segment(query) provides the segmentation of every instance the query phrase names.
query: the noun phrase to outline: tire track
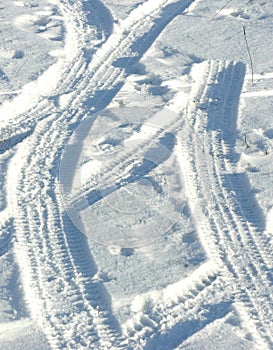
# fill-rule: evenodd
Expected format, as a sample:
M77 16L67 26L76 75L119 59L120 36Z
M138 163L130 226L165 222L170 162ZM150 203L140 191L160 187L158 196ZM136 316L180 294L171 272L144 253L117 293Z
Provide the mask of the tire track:
M6 107L1 109L1 114L10 116L8 121L2 120L1 133L13 136L18 135L18 129L25 133L33 130L39 121L54 113L64 114L69 105L70 110L79 109L79 103L83 109L92 107L92 113L103 108L110 102L114 95L107 96L106 86L113 86L121 82L127 67L137 62L168 23L190 5L193 0L188 0L183 3L177 0L162 0L156 3L149 0L137 8L122 22L118 31L109 37L105 35L107 40L93 55L89 65L85 58L84 48L88 37L89 29L83 26L87 19L81 20L84 15L79 2L75 3L71 1L61 0L61 9L66 20L66 27L68 31L67 48L67 56L73 54L70 60L56 64L47 71L41 78L41 83L38 87L43 93L37 96L36 86L33 87L33 96L37 97L31 101L31 107L17 115L18 105L24 106L20 101L26 103L27 97L23 93L18 99L9 103ZM55 84L57 87L45 92L44 82L52 79L50 75L57 76ZM68 95L67 103L63 108L54 101L63 95ZM127 57L129 49L131 57L124 59L123 65L114 67L113 63L121 57ZM131 47L137 42L135 49ZM88 98L84 102L84 96ZM30 94L27 89L26 95ZM14 118L10 117L16 113ZM118 93L117 89L114 94Z
M125 333L144 349L152 349L165 343L168 347L174 342L172 338L172 329L176 329L176 325L183 325L180 335L179 343L203 327L208 323L214 321L216 317L208 317L201 321L201 316L198 325L190 326L191 331L185 331L193 318L198 318L196 308L201 312L204 299L207 303L206 307L213 308L216 300L224 301L228 293L230 304L233 297L233 278L230 271L226 269L222 259L225 253L225 247L219 243L219 238L212 234L207 218L207 212L202 194L198 192L200 187L196 181L196 171L193 167L194 163L191 150L192 137L198 141L199 150L201 141L185 113L189 113L189 106L193 105L195 109L191 115L194 119L198 110L197 106L205 102L213 86L217 80L220 68L209 60L204 66L198 80L192 87L185 110L178 110L182 106L177 105L179 118L175 123L171 122L166 131L175 133L179 141L175 149L180 165L185 184L186 196L189 200L190 209L197 228L200 232L200 238L202 245L205 249L208 257L208 262L203 265L188 278L190 282L187 285L187 279L180 282L181 288L174 288L175 291L172 296L168 295L168 287L159 297L156 293L156 301L147 301L148 306L147 311L142 310L123 326ZM184 113L184 119L180 115ZM168 297L164 298L164 292ZM229 312L229 306L225 312ZM217 296L213 295L216 290ZM190 137L191 142L187 141Z
M12 204L15 209L16 215L17 254L22 272L26 295L32 315L42 323L53 348L89 348L100 349L124 347L129 348L127 343L122 336L107 304L107 294L103 297L99 294L106 294L95 278L96 269L90 253L85 249L86 243L84 239L71 224L65 213L61 209L61 199L58 193L57 174L57 167L61 152L69 135L68 130L75 121L80 121L88 112L83 102L91 90L96 91L99 82L97 74L95 79L91 73L82 66L80 76L86 75L81 83L77 77L75 85L74 102L67 112L59 111L43 118L36 128L34 133L23 142L17 153L9 170L9 182ZM161 1L160 4L153 5L153 15L159 14L163 17L155 27L155 32L159 34L166 24L186 6L176 2ZM107 66L114 60L112 56L99 75L108 79L107 87L111 88L115 87L124 74L112 74L112 68ZM142 23L137 17L136 26L132 29L137 33L147 20L145 11ZM170 13L168 7L171 2L177 5ZM132 43L130 38L124 48L124 53ZM16 193L11 191L12 183L16 183ZM146 37L141 31L139 37L135 36L135 40ZM37 110L31 111L33 118ZM115 50L116 55L120 55L120 51ZM109 92L109 100L113 94ZM100 101L98 106L105 102ZM165 5L159 9L161 4Z
M218 266L218 272L226 286L233 286L230 295L236 308L249 322L248 326L252 333L259 341L263 348L272 348L271 324L272 306L271 296L272 292L271 281L267 274L270 270L272 254L266 245L267 241L260 238L260 230L247 220L242 209L238 210L236 203L231 203L230 190L223 175L235 167L230 165L230 159L235 140L236 118L241 88L245 70L242 64L209 61L207 65L207 80L204 88L197 85L193 90L192 96L195 102L190 104L187 109L189 124L184 126L182 134L180 147L181 167L185 172L185 179L187 198L191 198L190 207L196 222L201 241L206 250L212 264ZM139 320L127 328L131 336L149 349L154 347L157 342L151 344L148 339L153 338L159 339L158 344L164 343L171 333L171 328L176 322L171 321L167 327L162 326L165 318L171 320L175 312L170 309L168 314L166 305L162 302L163 298L159 298L161 302L153 304L153 308L165 309L158 313L159 317L155 317L152 311L144 316L143 310L134 318ZM208 299L210 296L210 283L202 291ZM233 191L240 191L240 186L233 185ZM180 314L187 313L187 308L181 308ZM153 325L152 330L145 330L149 324ZM197 201L201 206L195 211ZM189 293L186 292L183 298L187 299ZM194 300L195 305L201 302ZM222 301L224 296L218 296ZM180 341L186 340L181 336ZM231 209L231 204L236 207ZM232 117L234 120L226 119Z
M45 118L60 110L58 102L59 97L67 94L76 89L76 86L83 76L86 70L87 63L85 57L84 46L87 41L94 47L98 47L97 38L90 34L90 27L83 11L80 1L76 2L68 0L60 0L59 7L64 19L66 30L66 37L64 50L66 55L65 59L60 59L57 63L52 66L41 76L36 81L26 85L23 89L22 93L12 101L3 105L0 110L2 118L1 123L1 135L6 135L6 138L19 138L25 134L31 134L34 130L37 124ZM3 118L6 115L10 116L7 120ZM105 34L103 38L107 39L108 35ZM94 17L96 14L96 8L94 8ZM52 80L54 76L53 82L49 84ZM101 45L105 42L102 40Z
M133 165L133 162L136 157L136 153L140 157L144 155L147 149L151 148L155 143L159 139L167 133L177 134L184 126L185 122L182 118L181 113L177 113L177 116L173 116L173 111L170 109L170 120L164 125L160 125L157 132L148 141L144 141L138 144L138 145L128 152L126 149L103 169L103 173L99 173L100 185L107 188L107 182L120 184L122 180L120 175L118 178L116 174L124 173L124 169L127 167L128 174L130 169ZM203 101L207 93L208 88L212 83L215 72L213 70L214 66L210 66L207 71L205 68L202 76L200 76L200 82L194 84L189 100L199 101ZM94 191L98 191L100 189L93 186L93 182L92 181L86 182L84 190L76 193L71 199L71 204L77 202L80 198L88 196ZM145 125L156 125L156 121L153 116L150 120L145 121Z
M202 156L199 150L200 146L195 142L193 151L193 158L195 162L195 169L199 177L199 187L204 194L211 193L210 197L206 204L208 208L210 221L210 229L217 238L226 253L223 259L227 267L234 277L238 292L237 299L243 303L256 326L256 332L271 348L272 344L272 327L271 323L273 306L271 299L272 289L272 283L268 276L272 262L272 254L267 246L267 241L260 238L261 234L260 229L254 226L245 215L246 208L242 209L241 203L234 203L234 199L230 195L230 191L243 191L242 183L227 184L224 176L234 170L236 164L232 165L232 158L236 128L236 118L241 88L245 70L242 64L228 63L221 74L220 69L218 79L223 82L215 88L215 92L220 93L222 101L218 107L211 105L206 112L201 112L199 122L203 129L204 142L207 147L207 153L209 157ZM212 89L211 99L215 97ZM199 125L195 132L201 131ZM204 121L207 117L207 127ZM252 222L258 222L256 218ZM202 181L203 177L207 181Z
M151 296L147 296L141 311L133 315L132 319L128 321L123 325L124 333L128 337L137 345L142 349L155 349L165 344L169 348L184 341L187 337L198 331L209 323L215 320L216 315L203 318L204 309L209 308L216 304L220 300L231 304L232 294L230 299L226 297L227 288L230 288L225 278L220 275L219 271L212 271L210 266L201 266L199 271L195 271L189 278L177 283L180 287L171 285L162 292L155 292L155 296L151 291ZM196 324L192 324L192 319L199 320ZM176 332L178 327L180 330L179 334ZM173 288L175 292L170 289Z

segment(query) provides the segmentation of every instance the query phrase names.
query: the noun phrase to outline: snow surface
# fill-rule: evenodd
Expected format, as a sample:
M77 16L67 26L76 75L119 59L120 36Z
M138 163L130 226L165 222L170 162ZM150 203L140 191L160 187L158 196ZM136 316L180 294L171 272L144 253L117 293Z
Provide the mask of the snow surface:
M134 350L273 349L273 114L272 1L182 0L28 0L22 1L0 0L0 272L0 349L40 350L47 349L129 349Z

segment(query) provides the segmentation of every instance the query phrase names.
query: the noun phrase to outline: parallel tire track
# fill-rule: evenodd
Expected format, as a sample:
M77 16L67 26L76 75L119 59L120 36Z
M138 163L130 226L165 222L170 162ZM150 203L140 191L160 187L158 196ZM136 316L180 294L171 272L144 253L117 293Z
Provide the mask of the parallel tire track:
M243 192L242 184L234 181L232 186L225 181L225 176L235 169L235 165L229 158L233 151L236 128L236 119L239 101L239 97L245 70L242 64L232 62L219 69L217 89L209 94L207 98L215 98L215 92L217 91L218 106L211 104L206 111L198 114L196 110L192 110L192 114L199 117L196 130L200 135L200 124L202 128L204 143L207 148L206 154L211 155L206 157L200 154L200 147L196 140L192 147L193 170L198 174L198 187L205 196L208 192L212 195L206 203L210 222L209 223L211 234L216 237L225 252L222 259L229 271L233 274L238 293L236 300L241 301L255 324L257 335L264 339L268 346L272 347L272 312L273 308L272 297L272 282L268 276L272 265L272 253L267 241L261 238L262 231L247 219L245 213L246 207L242 211L242 205L234 200L230 194L232 190L238 193ZM253 222L259 224L258 220L254 219ZM218 61L213 63L217 65Z

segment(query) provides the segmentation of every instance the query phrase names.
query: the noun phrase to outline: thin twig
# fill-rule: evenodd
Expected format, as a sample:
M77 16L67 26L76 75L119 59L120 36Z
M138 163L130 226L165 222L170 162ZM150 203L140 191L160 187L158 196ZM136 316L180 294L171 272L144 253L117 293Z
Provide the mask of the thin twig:
M244 134L244 141L247 149L248 148L250 147L247 141L247 136L248 135Z
M243 26L243 31L245 40L248 53L250 61L251 68L252 80L252 86L254 83L254 79L253 64L252 56L251 55L250 50L247 39L246 34L245 26Z
M217 12L211 19L212 20L223 10L226 6L230 4L233 0L228 1L222 8L220 8Z
M23 63L21 65L17 71L15 75L17 77L19 73L25 64L28 62L29 58L27 57Z

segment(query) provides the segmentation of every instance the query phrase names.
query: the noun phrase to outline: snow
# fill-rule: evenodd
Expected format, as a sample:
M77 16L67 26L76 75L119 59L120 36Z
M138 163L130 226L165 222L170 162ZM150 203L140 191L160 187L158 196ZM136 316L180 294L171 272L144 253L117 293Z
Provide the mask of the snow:
M0 333L1 345L1 349L6 350L10 349L21 350L37 350L39 349L44 350L48 349L48 344L46 339L41 329L37 329L37 327L34 322L28 319L23 318L19 321L15 321L11 323L1 323Z
M273 255L272 251L273 205L272 151L273 143L273 82L272 31L273 5L271 1L133 0L32 0L20 1L0 0L0 336L0 349L132 349L136 350L207 349L273 349Z

